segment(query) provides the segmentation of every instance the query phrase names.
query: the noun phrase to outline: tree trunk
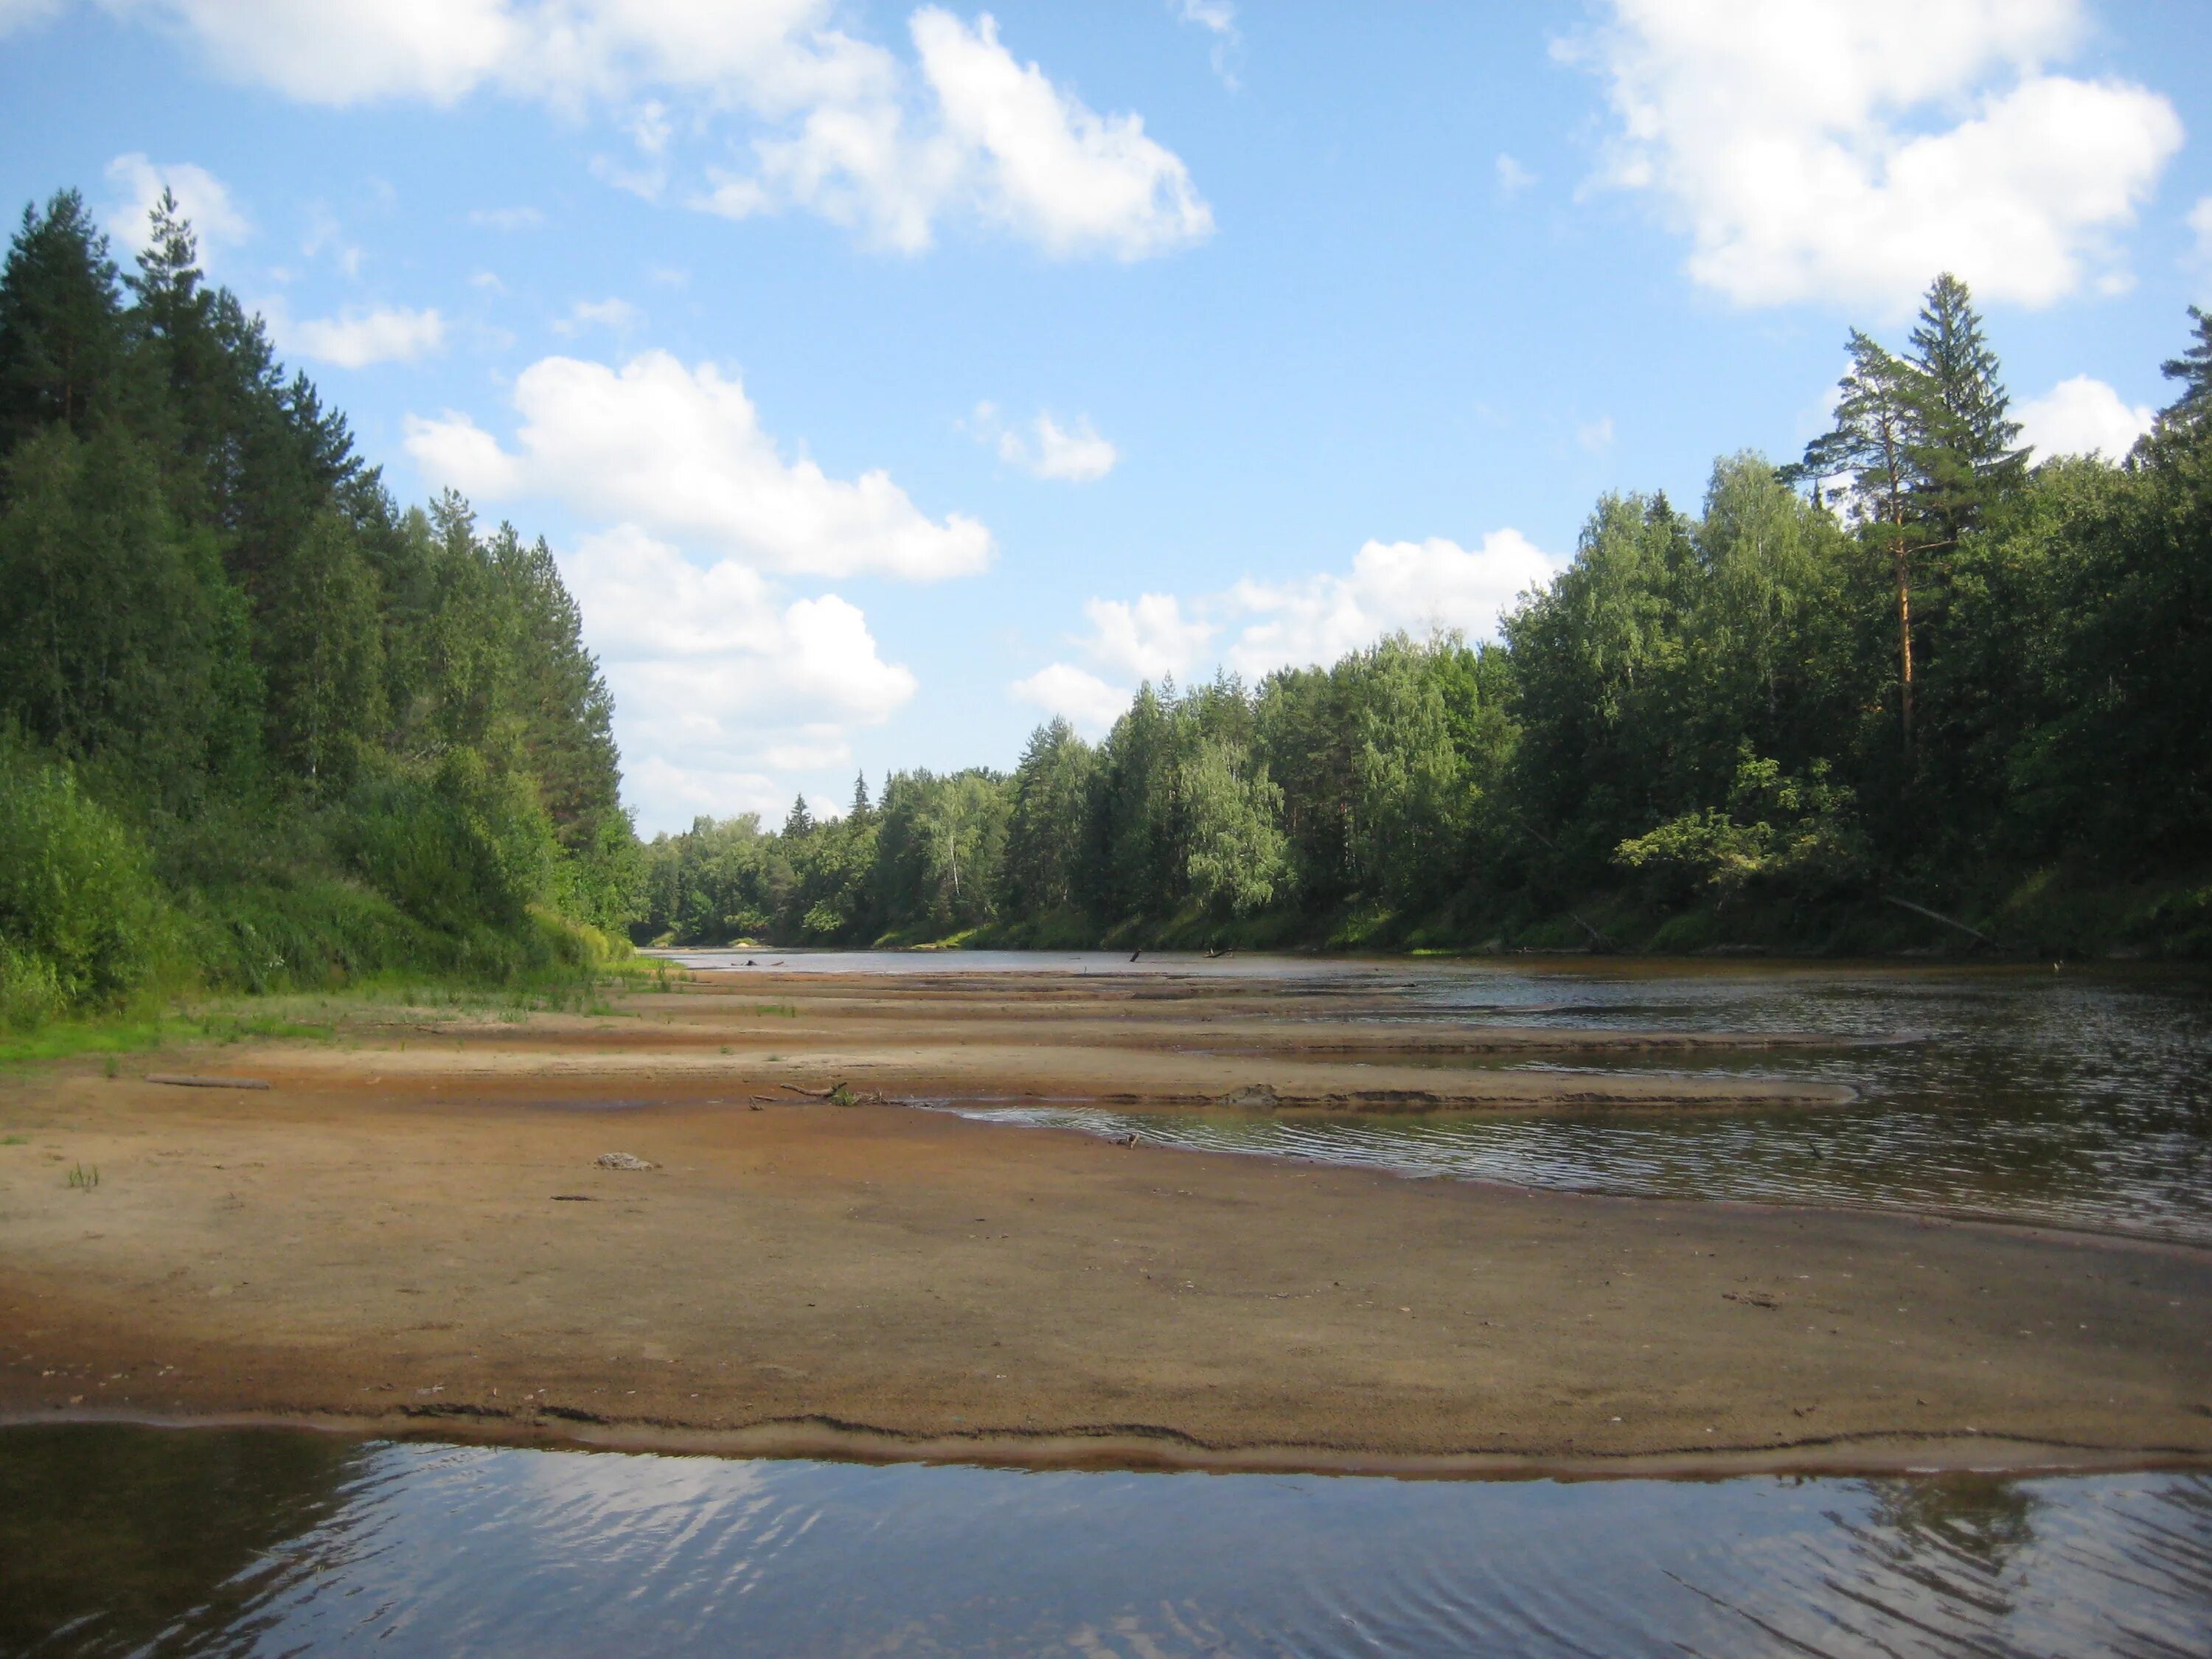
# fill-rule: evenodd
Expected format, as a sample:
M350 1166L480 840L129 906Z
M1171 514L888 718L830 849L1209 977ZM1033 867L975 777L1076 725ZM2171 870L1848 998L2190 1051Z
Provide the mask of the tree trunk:
M1896 551L1894 564L1899 628L1901 710L1902 738L1909 758L1913 742L1913 665L1908 559L1909 552L1900 542Z

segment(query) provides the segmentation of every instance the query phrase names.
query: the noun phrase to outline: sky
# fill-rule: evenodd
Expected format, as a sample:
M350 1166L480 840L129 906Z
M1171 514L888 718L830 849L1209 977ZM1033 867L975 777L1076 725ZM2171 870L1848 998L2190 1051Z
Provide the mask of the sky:
M262 313L285 361L310 373L403 502L450 488L554 549L616 699L626 798L647 835L750 810L777 823L797 792L837 811L858 772L1012 764L1034 726L1058 713L1096 737L1139 683L1327 662L1397 629L1493 636L1500 612L1560 567L1602 493L1654 489L1694 507L1716 457L1748 448L1785 460L1822 429L1850 326L1902 348L1919 295L1940 270L1971 284L2038 453L2123 452L2168 394L2159 372L2212 288L2212 5L2048 0L1605 0L1522 6L1387 0L1357 6L1217 0L1004 0L990 8L792 0L0 0L0 186L18 204L78 187L129 252L165 185L196 222L210 273Z

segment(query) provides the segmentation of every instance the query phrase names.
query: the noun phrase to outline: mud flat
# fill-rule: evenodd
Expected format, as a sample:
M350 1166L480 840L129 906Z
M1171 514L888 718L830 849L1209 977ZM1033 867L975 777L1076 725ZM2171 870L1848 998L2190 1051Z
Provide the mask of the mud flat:
M1063 976L757 975L620 998L613 1017L407 1018L356 1006L335 1042L242 1046L103 1073L97 1062L35 1069L0 1086L1 1415L307 1421L514 1440L1030 1462L1407 1469L2033 1468L2212 1463L2212 1254L2180 1245L1898 1216L1542 1193L1011 1129L897 1103L920 1098L1090 1101L1177 1109L1632 1112L1831 1108L1847 1090L1750 1078L1485 1070L1443 1063L1453 1054L1787 1042L1772 1034L1553 1032L1467 1018L1377 1028L1373 991L1286 999L1236 979L1109 989ZM266 1091L164 1085L147 1073L254 1079Z

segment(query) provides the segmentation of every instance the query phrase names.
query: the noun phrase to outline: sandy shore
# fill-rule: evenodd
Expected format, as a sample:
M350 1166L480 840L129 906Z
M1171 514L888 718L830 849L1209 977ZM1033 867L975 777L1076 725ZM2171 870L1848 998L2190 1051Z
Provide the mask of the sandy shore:
M32 1069L0 1086L0 1414L284 1419L378 1429L749 1451L1407 1470L2098 1466L2212 1462L2212 1253L2127 1240L1869 1214L1523 1192L1000 1127L888 1102L951 1096L1178 1107L1230 1097L1273 1109L1650 1112L1836 1104L1838 1092L1757 1082L1486 1070L1480 1055L1557 1047L1559 1035L1500 1025L1380 1029L1355 1023L1360 992L1294 998L1249 982L1109 988L1059 977L768 977L620 999L617 1015L398 1020L357 1007L335 1042L272 1044ZM1577 1036L1576 1053L1726 1042L1707 1035ZM181 1089L144 1080L178 1071L254 1077L267 1091ZM839 1082L887 1102L839 1108L792 1091ZM619 1150L659 1167L613 1171L593 1160ZM76 1164L100 1168L95 1190L64 1184Z

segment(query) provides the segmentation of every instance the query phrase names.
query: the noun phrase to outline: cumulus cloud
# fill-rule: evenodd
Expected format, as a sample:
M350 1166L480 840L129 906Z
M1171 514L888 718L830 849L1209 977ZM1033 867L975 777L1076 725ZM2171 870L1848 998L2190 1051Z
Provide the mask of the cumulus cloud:
M1493 637L1500 617L1523 592L1549 580L1564 565L1510 528L1492 532L1472 551L1446 538L1364 544L1347 574L1327 572L1285 581L1242 580L1224 592L1186 600L1170 594L1147 594L1133 602L1093 599L1084 606L1091 630L1072 642L1103 675L1065 661L1054 663L1010 688L1018 699L1064 715L1086 732L1102 732L1127 704L1137 681L1191 678L1217 664L1252 680L1284 667L1325 665L1397 631L1419 637L1455 629L1475 639Z
M1072 427L1063 428L1050 412L1041 412L1026 428L1009 428L1000 419L994 406L988 403L979 404L968 428L981 441L993 445L1002 460L1040 478L1074 483L1091 482L1108 475L1118 463L1120 454L1115 445L1097 434L1088 416L1079 417Z
M2033 446L2039 456L2100 453L2114 461L2123 459L2152 425L2155 411L2148 405L2128 405L2112 386L2083 374L2062 381L2045 395L2024 404L2018 410L2022 442Z
M916 678L903 665L884 662L862 611L836 594L790 599L756 570L729 558L702 567L633 524L585 538L560 562L585 620L586 642L599 657L616 701L628 791L647 830L682 828L693 815L768 808L788 797L774 774L848 763L853 728L881 723L915 695Z
M969 24L927 4L908 19L912 62L836 27L837 0L745 0L745 4L651 4L643 0L331 0L312 7L289 0L108 0L191 37L221 72L310 101L342 106L399 97L448 105L483 88L571 110L622 105L641 164L597 158L599 176L649 198L660 197L674 165L672 98L701 117L736 117L753 124L752 167L708 173L690 204L734 217L797 206L859 228L874 243L909 251L929 246L938 221L955 211L995 224L1057 256L1146 257L1204 238L1213 224L1180 158L1147 136L1136 113L1102 115L1004 46L988 13Z
M118 155L106 168L106 178L118 192L106 216L106 228L119 244L134 250L146 245L150 215L166 189L172 193L183 216L191 223L204 252L235 245L251 234L252 227L222 182L204 168L191 163L152 163L143 152Z
M1009 689L1017 700L1066 719L1083 735L1094 738L1106 732L1127 706L1133 692L1127 687L1114 685L1073 665L1057 661L1024 678L1013 682Z
M366 310L348 309L333 318L291 321L280 307L270 307L270 322L279 343L290 352L343 368L358 368L382 362L411 361L443 349L447 325L438 310L380 307Z
M930 520L880 468L848 481L831 477L811 459L786 460L738 380L706 363L690 369L665 351L635 356L621 368L557 356L540 360L517 378L513 399L520 421L511 451L462 413L407 418L405 447L431 481L494 500L526 492L556 497L599 522L632 522L655 534L774 569L834 577L873 573L922 581L975 573L987 568L994 550L991 533L976 520L957 514Z
M1904 310L1937 270L1957 271L1984 298L2045 306L2092 284L2110 289L2127 280L2113 236L2128 225L2182 138L2181 122L2165 97L2117 77L2087 81L2050 72L2079 45L2087 27L2080 0L1811 0L1784 8L1759 0L1614 0L1613 25L1562 45L1562 52L1603 76L1619 124L1603 182L1654 193L1691 239L1690 275L1744 306L1820 299Z

